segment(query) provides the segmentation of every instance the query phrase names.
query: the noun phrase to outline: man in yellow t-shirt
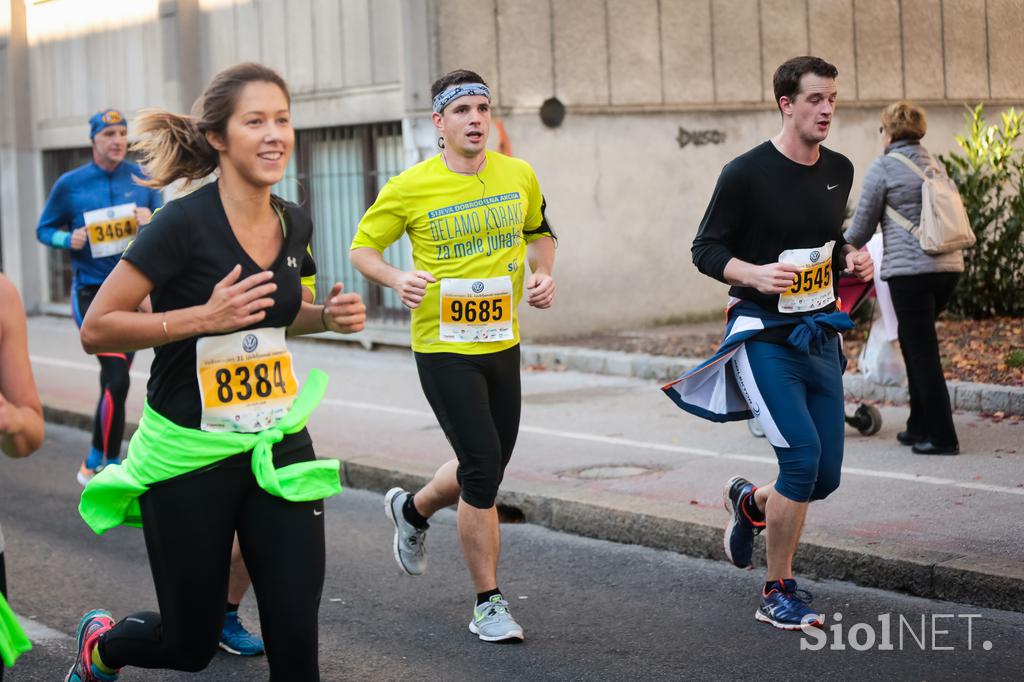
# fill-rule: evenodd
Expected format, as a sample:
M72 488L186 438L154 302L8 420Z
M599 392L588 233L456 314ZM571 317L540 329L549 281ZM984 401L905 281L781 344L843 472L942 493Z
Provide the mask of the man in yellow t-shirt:
M553 304L555 238L543 215L543 199L536 177L528 163L486 149L490 125L490 91L478 74L461 69L447 74L432 85L433 121L439 135L440 153L389 180L362 219L349 257L367 279L395 290L412 313L412 346L424 392L457 457L441 466L430 483L413 495L398 487L387 492L384 509L395 525L394 556L408 575L420 575L426 569L425 538L429 518L441 508L458 503L458 528L467 566L478 595L469 630L485 641L523 640L523 631L513 618L496 582L500 540L495 498L518 434L521 403L519 337L517 306L525 291L528 304L545 310ZM403 271L383 261L382 251L406 233L413 247L414 271ZM526 261L533 273L525 278Z

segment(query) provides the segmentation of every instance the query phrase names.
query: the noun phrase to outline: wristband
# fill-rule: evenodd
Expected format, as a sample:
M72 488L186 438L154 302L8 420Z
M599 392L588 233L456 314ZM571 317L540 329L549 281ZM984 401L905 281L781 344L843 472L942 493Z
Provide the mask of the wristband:
M326 305L323 305L321 311L321 320L324 330L325 331L329 331L325 315L326 315Z

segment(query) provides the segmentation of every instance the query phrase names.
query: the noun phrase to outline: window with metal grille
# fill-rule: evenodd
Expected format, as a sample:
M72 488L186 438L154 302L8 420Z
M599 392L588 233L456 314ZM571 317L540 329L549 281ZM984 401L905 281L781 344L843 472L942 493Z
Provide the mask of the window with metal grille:
M388 179L404 170L401 123L387 123L297 131L295 148L285 177L273 190L279 196L304 206L310 211L314 225L312 249L317 266L317 297L320 302L335 282L343 283L346 291L356 291L362 295L372 318L380 320L405 320L408 314L396 293L368 282L348 261L349 246L355 235L360 219ZM411 246L406 236L385 251L384 257L390 263L402 269L412 269Z
M317 267L317 294L320 301L335 282L343 282L346 291L356 291L362 295L371 316L379 320L405 320L409 314L393 291L371 284L350 265L348 253L360 219L388 179L404 170L404 154L400 121L379 124L339 127L297 131L295 148L284 178L273 189L275 194L301 205L310 211L314 224L312 248ZM43 151L43 172L47 195L60 175L92 160L91 147ZM47 249L51 303L67 303L70 299L71 271L69 253L61 249ZM385 252L384 257L390 263L402 269L412 269L411 246L406 236Z

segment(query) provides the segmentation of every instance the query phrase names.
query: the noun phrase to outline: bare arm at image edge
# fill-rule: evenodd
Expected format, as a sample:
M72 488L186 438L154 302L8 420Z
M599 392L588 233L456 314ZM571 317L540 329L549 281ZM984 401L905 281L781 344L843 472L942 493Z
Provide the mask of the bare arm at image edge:
M23 306L16 289L4 276L0 275L0 349L0 449L8 456L18 458L28 456L41 446L44 436L44 424L41 407L28 355L27 325Z

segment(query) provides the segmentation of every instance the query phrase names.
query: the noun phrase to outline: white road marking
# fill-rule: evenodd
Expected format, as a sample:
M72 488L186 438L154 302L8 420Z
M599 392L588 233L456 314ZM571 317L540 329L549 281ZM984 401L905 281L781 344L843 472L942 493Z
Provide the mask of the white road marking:
M29 640L33 643L41 643L53 641L64 641L73 639L70 635L60 632L26 617L18 616L18 621Z
M554 429L525 425L521 425L520 432L565 439L606 444L621 447L668 452L702 457L719 458L772 465L777 461L771 457L740 453L729 453L690 447ZM879 478L1024 496L1024 488L1016 488L894 471L885 471L843 466L842 474ZM366 402L329 398L325 398L321 404L337 407L381 412L425 419L432 422L435 418L431 412ZM98 373L99 367L86 363L33 355L29 359L34 363ZM131 372L132 378L148 379L148 373Z
M30 355L30 361L35 364L40 364L63 368L87 371L99 372L98 365L49 357ZM149 379L149 372L130 371L130 378L146 381Z

